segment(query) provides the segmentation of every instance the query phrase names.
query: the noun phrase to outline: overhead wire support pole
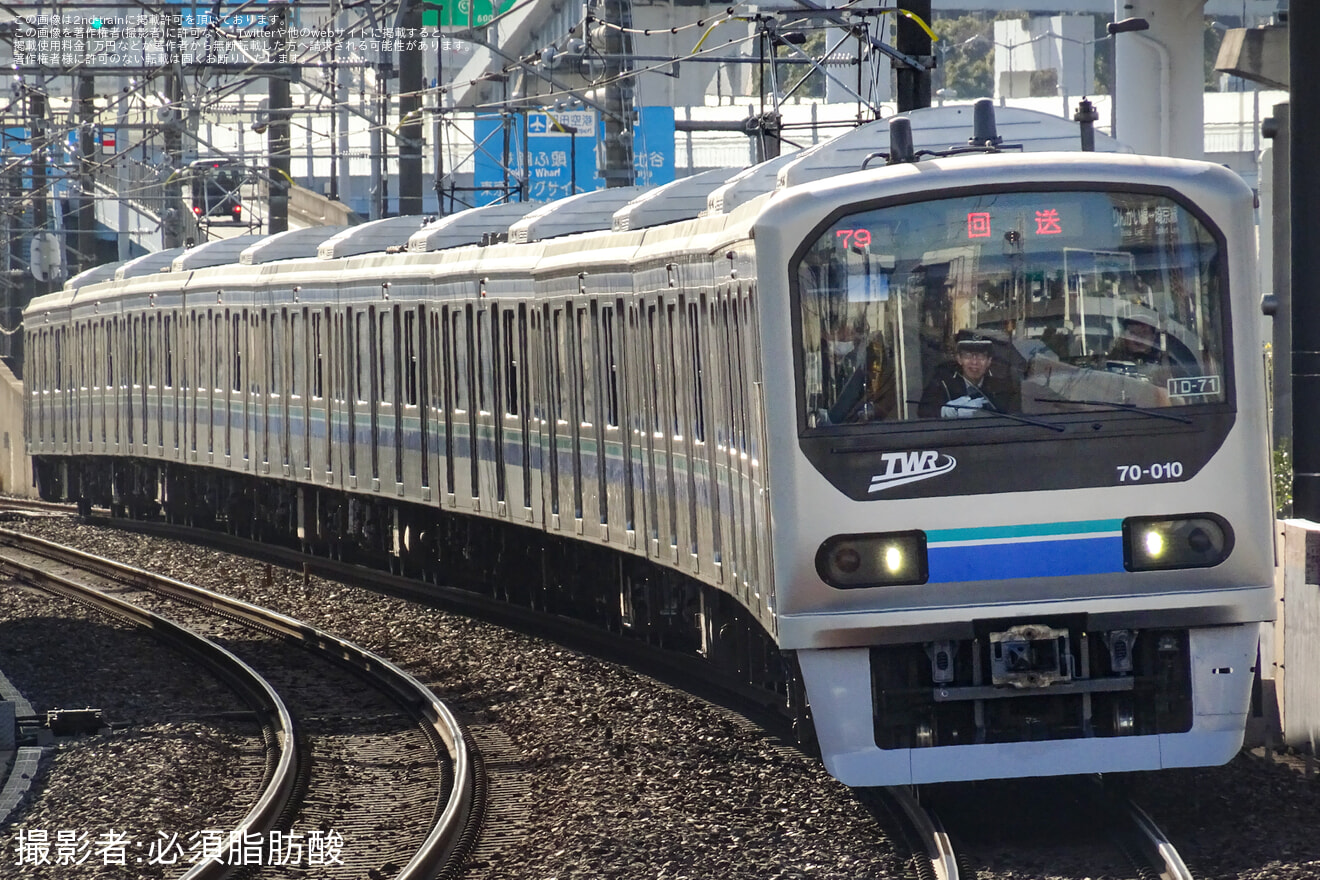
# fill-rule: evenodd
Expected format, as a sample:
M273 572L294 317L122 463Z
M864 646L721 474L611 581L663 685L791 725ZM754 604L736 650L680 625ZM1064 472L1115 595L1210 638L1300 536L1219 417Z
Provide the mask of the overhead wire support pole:
M268 81L269 115L267 138L269 164L267 232L272 233L287 231L291 164L290 147L290 83L287 77L271 76ZM272 60L278 63L288 63L288 8L286 4L272 0L268 8L271 19L267 32Z
M598 7L601 13L597 28L591 28L593 20L589 17L586 23L586 34L604 43L606 84L601 94L606 110L602 123L602 141L598 150L598 168L607 188L630 186L636 182L632 141L633 93L631 78L625 75L631 70L631 39L626 29L631 28L630 3L626 0L600 0Z
M1293 506L1294 516L1320 522L1320 423L1311 404L1320 394L1320 299L1314 292L1320 259L1316 230L1320 225L1320 174L1310 156L1320 132L1320 56L1312 50L1320 34L1320 9L1313 3L1297 2L1290 5L1288 20L1290 87L1288 130L1290 158L1291 264L1292 360L1288 367L1292 373L1294 467Z
M932 41L927 29L909 16L916 16L922 23L930 21L932 6L931 0L898 0L899 18L897 25L897 51L910 58L930 59L932 51ZM931 82L931 67L922 65L897 64L895 80L897 108L900 113L931 106L932 93Z
M79 200L77 212L79 271L95 266L95 188L94 184L95 122L95 82L92 76L79 76L78 81L79 163Z
M170 174L161 190L161 241L163 250L179 247L183 244L183 218L180 214L182 199L182 177L184 173L182 142L183 85L180 66L170 62L170 55L179 49L179 24L172 15L167 21L165 38L166 56L165 94L167 106L162 109L166 160Z
M399 215L419 215L423 213L423 97L424 81L421 40L405 36L403 48L399 51L399 121L398 130L399 158ZM403 0L398 22L405 34L418 34L422 25L422 12L420 0Z

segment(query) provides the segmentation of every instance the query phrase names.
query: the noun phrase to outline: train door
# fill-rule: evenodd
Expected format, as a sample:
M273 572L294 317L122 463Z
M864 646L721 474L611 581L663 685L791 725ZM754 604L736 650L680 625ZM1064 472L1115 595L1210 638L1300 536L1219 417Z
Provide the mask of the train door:
M84 372L85 359L84 354L87 343L85 326L71 323L72 336L74 344L70 352L72 357L70 389L70 401L73 443L71 448L76 452L83 452L83 410L86 394L86 380Z
M712 572L719 583L720 570L714 567L720 553L719 499L715 477L715 401L711 322L711 310L708 295L702 292L695 302L689 302L689 329L692 341L692 355L695 385L693 399L697 411L694 435L697 494L697 541L703 571Z
M204 461L214 463L216 450L215 435L216 398L220 391L222 353L219 343L220 335L219 316L215 310L208 308L202 330L202 345L207 353L208 364L198 383L204 396L202 411L198 418L205 421L202 428L205 438L204 444L206 455Z
M265 306L261 311L260 337L261 367L260 407L261 411L261 432L258 439L261 451L261 474L270 474L272 462L279 462L280 458L280 409L285 402L275 395L280 392L280 368L284 360L284 352L278 351L280 340L280 312Z
M546 351L542 312L533 304L520 304L520 326L525 326L522 349L524 365L522 387L523 393L525 467L523 488L529 523L545 524L546 510L543 493L545 484L543 468L546 461L546 444L548 440L547 406Z
M325 379L326 417L324 444L317 458L324 470L325 482L330 485L342 483L347 472L347 437L343 430L347 408L347 374L350 348L347 338L347 326L344 311L327 308L323 314L323 329L326 347L325 351L326 371Z
M746 576L756 602L751 606L763 612L772 598L765 593L762 572L770 572L769 520L768 515L769 503L761 457L764 446L764 428L761 416L764 404L760 373L759 327L753 290L743 290L740 284L736 292L735 330L738 336L739 356L743 373L744 404L743 456L746 478L746 511L745 524L748 547Z
M501 358L499 364L501 406L500 411L502 456L501 469L505 476L505 487L508 494L507 507L516 520L533 521L529 453L527 398L528 329L526 303L518 303L516 307L501 309L499 316Z
M181 331L185 347L186 380L182 389L183 403L182 417L184 422L182 460L189 462L197 462L199 409L202 401L202 376L206 368L207 358L200 341L204 314L186 308L181 314Z
M604 383L602 373L602 349L599 323L600 311L598 303L594 298L590 303L577 308L577 329L576 340L579 350L581 417L579 425L580 440L578 461L580 470L581 518L591 537L608 537L608 500L606 486L604 427Z
M305 400L305 391L302 381L302 316L299 310L283 307L277 312L278 326L273 328L274 353L279 365L278 375L272 389L279 427L278 436L280 472L285 476L300 475L301 464L291 443L296 431L306 424L302 412Z
M147 314L147 341L145 348L147 363L146 377L148 402L147 417L149 427L148 446L148 454L154 456L162 455L164 446L162 373L160 362L163 355L162 323L160 315L154 311Z
M406 463L404 470L404 482L411 482L415 488L414 497L428 502L433 500L431 456L431 425L429 399L427 324L428 314L425 306L419 305L405 313L404 330L405 345L404 358L405 379L404 384L405 423L408 433L408 441L405 445Z
M166 423L165 444L171 449L164 457L175 460L181 456L180 391L179 386L181 362L179 341L180 323L175 315L165 313L162 317L162 366L163 419Z
M327 472L331 470L326 451L329 433L331 396L326 386L326 379L325 337L330 325L328 309L318 308L304 311L304 320L308 322L308 384L307 393L309 401L306 413L306 427L303 433L302 455L303 465L302 479L313 480L320 476L314 472L320 467Z
M342 485L347 471L347 437L343 429L347 417L348 373L351 346L348 341L348 328L344 311L326 308L324 318L328 344L327 364L326 407L327 418L322 461L324 465L327 484L335 485L337 480Z
M244 346L246 338L246 313L226 311L227 366L225 404L224 453L226 466L231 466L235 456L243 457L246 434L245 416L246 410L244 387L246 379L242 374L244 365Z
M143 392L141 350L141 316L130 314L125 317L126 325L126 352L127 390L124 403L127 448L128 454L138 455L142 436L142 398Z
M546 415L545 420L547 429L543 446L549 479L548 491L549 525L552 530L560 530L564 519L572 513L572 503L565 504L564 499L572 497L572 437L571 426L575 423L567 389L571 386L570 361L566 356L567 334L564 305L545 305L543 313Z
M385 308L369 307L373 315L372 325L376 329L372 339L371 359L376 368L372 376L373 386L371 398L372 420L371 428L372 442L372 491L380 491L383 485L394 495L396 471L396 439L398 435L398 349L396 343L398 306L393 304Z
M479 504L478 449L474 420L475 396L472 368L474 355L472 309L470 305L456 305L451 311L451 335L453 362L453 398L452 423L455 434L454 443L456 494L460 509L471 509Z
M731 325L730 291L726 288L721 290L713 308L714 334L711 348L717 385L721 390L717 404L719 423L715 463L716 491L719 501L717 514L720 540L717 552L723 578L735 595L747 603L746 586L741 577L741 546L739 502L742 495L741 472L737 430L739 390L739 379Z
M430 377L429 388L430 393L428 422L432 426L431 439L431 459L438 486L440 504L453 505L453 436L451 422L451 357L447 307L441 307L428 312L430 357L424 360Z
M344 332L345 341L344 407L342 417L344 428L346 455L344 463L345 485L351 489L357 489L359 482L360 458L359 416L365 394L362 362L365 358L366 343L363 338L366 330L366 315L360 310L348 308L345 315Z
M483 477L483 493L494 502L486 508L502 518L508 515L506 457L504 429L504 391L502 380L505 365L500 328L500 306L493 301L488 308L478 308L478 369L480 403L478 411L481 422Z
M372 491L380 491L382 468L382 456L389 453L382 449L381 436L382 416L392 414L391 402L385 399L385 382L390 376L392 371L387 364L384 335L387 316L374 306L368 306L366 332L366 348L363 364L367 373L366 393L362 401L366 416L367 433L366 440L369 450L371 486Z
M638 394L643 410L641 421L641 455L643 462L644 508L647 556L658 560L662 557L661 544L667 544L668 509L665 500L667 482L665 478L663 418L660 409L662 381L658 359L659 307L657 302L642 303L639 308Z
M247 321L246 336L246 351L248 368L245 375L246 421L247 430L244 441L244 469L255 469L264 458L264 444L261 440L265 430L264 400L262 391L263 373L266 369L263 339L261 332L262 312L258 309L245 310Z
M372 425L372 413L368 399L372 383L371 354L371 313L362 310L350 311L352 361L350 377L351 388L349 395L349 488L357 489L361 481L370 480L371 461L369 443Z
M122 440L122 408L125 396L123 392L124 378L123 335L124 323L120 315L115 315L108 323L108 338L106 347L109 394L108 399L110 425L109 426L108 451L113 454L122 454L121 444Z

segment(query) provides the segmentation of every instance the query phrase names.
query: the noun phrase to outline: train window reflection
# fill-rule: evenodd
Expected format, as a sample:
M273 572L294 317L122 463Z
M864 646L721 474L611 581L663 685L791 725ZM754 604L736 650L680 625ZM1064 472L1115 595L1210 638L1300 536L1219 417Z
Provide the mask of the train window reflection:
M1030 192L985 194L875 209L838 218L802 255L794 268L800 323L800 376L807 429L898 420L981 416L997 411L1044 416L1126 407L1159 408L1223 403L1228 390L1221 309L1224 286L1220 241L1196 216L1166 196L1112 192Z

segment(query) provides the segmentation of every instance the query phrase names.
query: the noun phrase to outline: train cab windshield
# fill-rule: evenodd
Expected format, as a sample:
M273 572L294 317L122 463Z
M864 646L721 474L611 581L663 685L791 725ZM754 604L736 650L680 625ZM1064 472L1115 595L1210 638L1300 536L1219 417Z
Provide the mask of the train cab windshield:
M1124 409L1160 410L1226 403L1230 386L1224 336L1223 241L1197 215L1167 196L1150 192L1044 191L995 192L875 208L839 217L800 253L794 269L800 324L799 394L805 435L877 423L999 415L1048 421L1050 416Z

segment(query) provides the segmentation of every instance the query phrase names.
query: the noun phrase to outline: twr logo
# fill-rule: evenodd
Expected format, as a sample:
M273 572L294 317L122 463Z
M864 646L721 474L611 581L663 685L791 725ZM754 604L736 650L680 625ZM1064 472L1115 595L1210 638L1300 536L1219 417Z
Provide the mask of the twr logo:
M908 452L885 453L880 457L885 464L885 472L872 477L868 493L873 493L897 486L926 479L952 471L957 465L956 459L948 454L943 455L937 451L925 450Z

